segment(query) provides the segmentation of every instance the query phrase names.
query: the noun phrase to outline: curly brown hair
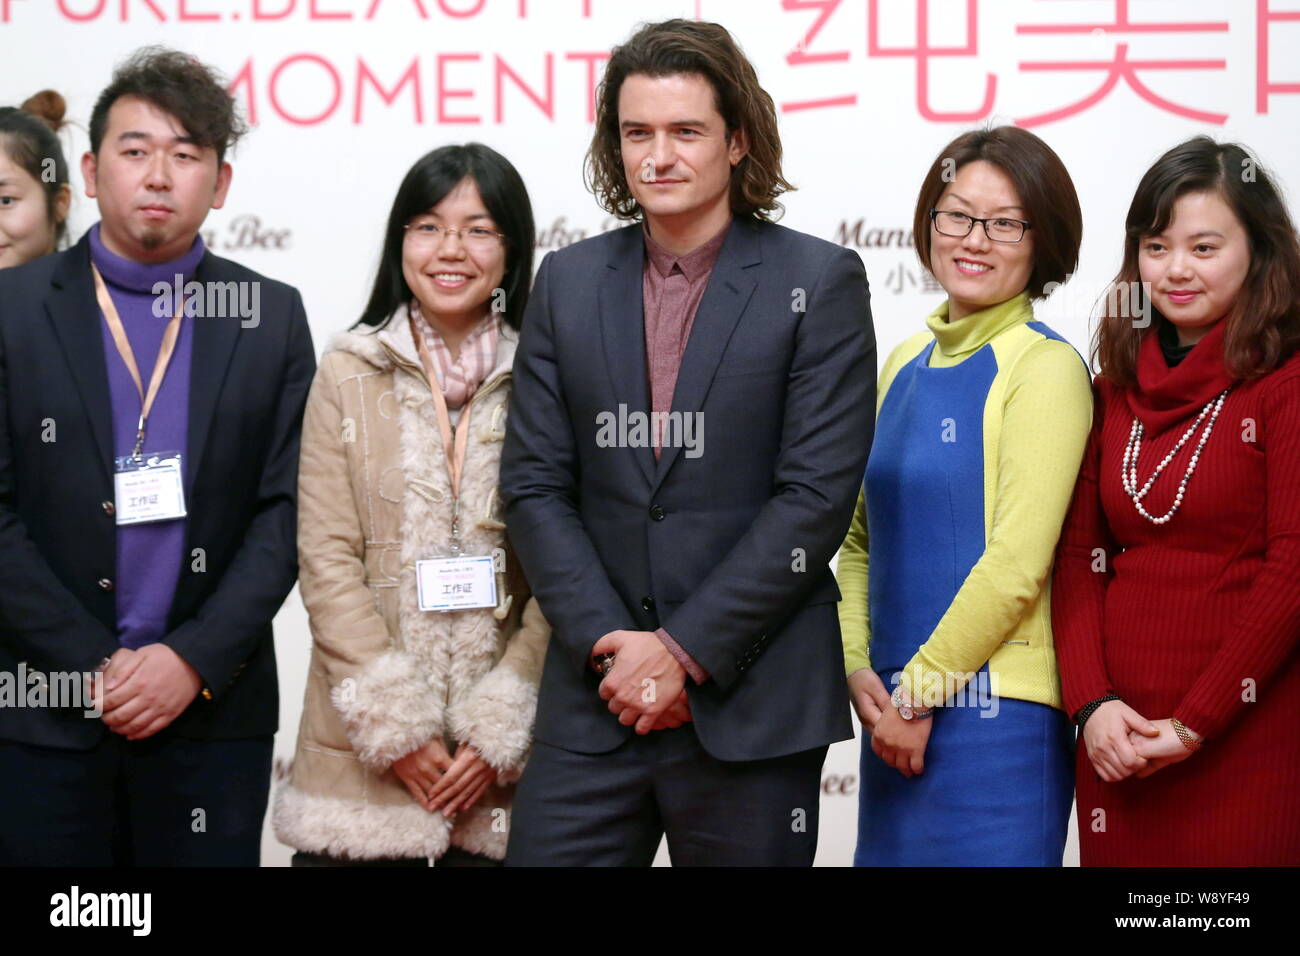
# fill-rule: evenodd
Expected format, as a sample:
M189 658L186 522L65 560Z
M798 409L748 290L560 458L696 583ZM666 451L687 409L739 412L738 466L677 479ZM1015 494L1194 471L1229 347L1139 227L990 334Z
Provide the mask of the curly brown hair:
M89 132L92 152L97 155L107 126L109 109L121 97L133 96L144 100L175 117L198 146L215 149L219 166L224 160L225 154L248 130L219 73L189 54L158 46L147 46L137 50L115 69L110 84L100 93L92 112Z
M1257 159L1239 143L1219 143L1201 134L1170 149L1143 175L1127 213L1123 263L1107 294L1093 349L1102 376L1123 387L1135 386L1138 349L1144 334L1155 334L1156 324L1137 324L1118 290L1135 289L1140 299L1139 315L1149 309L1163 322L1140 280L1139 253L1142 239L1162 233L1172 221L1174 203L1187 193L1208 192L1220 195L1246 230L1250 247L1250 266L1236 303L1225 319L1224 358L1227 369L1239 379L1257 378L1275 369L1300 347L1300 303L1295 294L1295 282L1300 273L1300 241L1279 187Z
M621 155L618 104L622 83L631 74L658 77L698 73L714 87L715 107L726 123L728 141L738 131L744 132L749 150L731 172L730 205L734 215L749 215L771 221L782 208L776 197L796 188L784 178L781 168L782 151L773 99L759 84L754 68L725 28L715 23L677 19L642 26L627 42L614 48L597 91L595 127L583 170L586 183L604 210L623 220L639 219L641 211L628 186Z

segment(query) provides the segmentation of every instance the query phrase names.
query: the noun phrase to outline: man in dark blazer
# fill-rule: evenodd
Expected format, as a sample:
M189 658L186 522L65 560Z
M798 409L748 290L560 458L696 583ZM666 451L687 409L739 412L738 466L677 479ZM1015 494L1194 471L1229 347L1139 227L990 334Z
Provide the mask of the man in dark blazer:
M0 865L257 865L278 706L271 621L296 578L296 481L301 418L316 359L299 292L206 251L198 232L209 209L222 205L232 173L223 156L242 128L221 80L187 55L145 50L120 68L96 104L83 171L102 218L72 249L0 273L0 673L24 674L46 689L33 706L0 706ZM180 478L154 473L143 496L181 486L184 505L153 516L114 483L124 466L165 452L180 452ZM150 282L172 283L182 276L187 312L177 321L173 294ZM93 699L79 699L80 676L92 674ZM164 370L152 405L145 400L158 367Z
M828 744L852 737L836 607L839 593L828 565L848 527L871 441L876 355L865 274L855 252L765 221L784 183L772 103L724 28L681 20L647 26L612 53L601 88L588 174L605 208L640 222L552 253L542 262L523 325L500 480L510 537L553 630L540 690L534 748L515 797L508 864L645 865L666 833L673 864L808 865L816 849L820 771Z

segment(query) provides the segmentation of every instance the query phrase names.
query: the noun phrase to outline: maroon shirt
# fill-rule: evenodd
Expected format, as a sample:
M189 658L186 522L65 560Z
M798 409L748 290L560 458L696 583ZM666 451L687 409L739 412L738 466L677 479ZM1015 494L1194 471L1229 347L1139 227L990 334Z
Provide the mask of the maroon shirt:
M681 256L676 256L654 241L647 228L643 226L646 253L643 280L644 321L648 379L650 387L652 412L665 413L670 411L676 382L696 312L731 225L731 218L710 240ZM654 632L697 684L705 682L709 675L662 627ZM660 435L652 436L656 460L661 454Z

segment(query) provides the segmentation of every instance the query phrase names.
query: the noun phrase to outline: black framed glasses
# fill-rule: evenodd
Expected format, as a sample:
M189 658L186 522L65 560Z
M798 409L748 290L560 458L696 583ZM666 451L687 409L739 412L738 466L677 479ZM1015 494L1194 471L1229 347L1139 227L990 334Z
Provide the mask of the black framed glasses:
M943 235L953 237L965 237L971 232L976 224L980 224L991 241L1013 243L1021 241L1025 233L1032 225L1027 221L1018 219L1002 217L979 218L957 211L930 209L930 216L938 232Z

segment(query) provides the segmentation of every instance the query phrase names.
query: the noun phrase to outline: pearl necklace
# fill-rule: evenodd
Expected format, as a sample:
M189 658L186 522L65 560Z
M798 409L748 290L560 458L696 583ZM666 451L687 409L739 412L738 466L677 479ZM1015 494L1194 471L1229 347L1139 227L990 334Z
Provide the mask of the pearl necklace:
M1121 474L1123 488L1130 497L1138 513L1154 524L1160 525L1168 522L1181 505L1190 479L1196 468L1201 453L1211 433L1227 394L1231 390L1231 386L1204 407L1197 418L1161 462L1143 486L1138 490L1137 463L1141 448L1144 427L1138 418L1134 418L1123 460ZM1209 415L1209 420L1190 459L1187 469L1179 485L1173 505L1167 513L1159 517L1150 515L1143 505L1142 500L1160 475L1205 420Z

